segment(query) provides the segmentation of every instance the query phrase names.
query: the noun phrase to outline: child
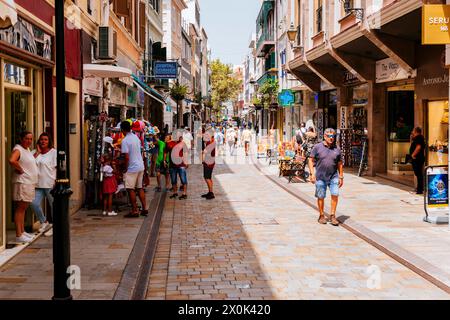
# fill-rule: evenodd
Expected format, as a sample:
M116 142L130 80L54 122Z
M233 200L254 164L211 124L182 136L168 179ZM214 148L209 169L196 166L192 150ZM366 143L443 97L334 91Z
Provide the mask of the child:
M114 176L114 171L112 167L112 161L110 156L105 156L104 159L102 171L104 175L103 182L103 192L104 208L103 215L113 216L117 216L116 212L112 210L112 203L113 195L116 191L118 187L115 175Z

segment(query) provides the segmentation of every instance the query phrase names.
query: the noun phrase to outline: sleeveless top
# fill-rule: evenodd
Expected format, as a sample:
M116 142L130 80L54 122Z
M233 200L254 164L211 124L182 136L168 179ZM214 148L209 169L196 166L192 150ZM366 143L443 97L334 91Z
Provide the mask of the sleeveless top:
M30 150L24 148L20 145L16 145L13 150L19 150L20 153L19 164L25 172L22 174L17 174L14 169L12 180L13 183L19 183L31 185L36 185L38 182L38 169L35 158Z

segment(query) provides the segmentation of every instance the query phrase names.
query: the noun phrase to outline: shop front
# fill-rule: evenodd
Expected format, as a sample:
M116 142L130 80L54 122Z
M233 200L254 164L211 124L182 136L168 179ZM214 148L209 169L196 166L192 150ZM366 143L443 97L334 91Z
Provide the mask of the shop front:
M2 170L0 170L0 251L4 250L8 241L7 230L14 230L13 215L14 210L10 185L12 171L8 162L8 158L15 144L19 143L19 134L23 131L32 131L35 141L46 128L51 132L50 126L53 121L53 101L51 97L45 97L44 92L52 91L51 69L54 65L51 54L52 36L41 28L19 17L12 27L0 30L0 124L2 140L0 147L0 163ZM27 214L26 229L31 228L33 222L32 215ZM28 41L17 42L14 36Z

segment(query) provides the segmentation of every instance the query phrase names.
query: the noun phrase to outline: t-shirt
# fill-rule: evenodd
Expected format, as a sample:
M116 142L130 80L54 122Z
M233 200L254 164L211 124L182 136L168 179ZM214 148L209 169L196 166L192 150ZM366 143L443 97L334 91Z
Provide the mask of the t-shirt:
M244 142L250 142L251 140L251 134L250 130L246 129L247 130L244 130L242 134L242 138Z
M237 137L236 132L233 130L229 130L231 131L227 131L227 141L230 142L234 142L236 137Z
M159 149L157 160L156 159L156 164L157 166L161 166L164 160L164 155L166 143L160 140L158 142L158 151Z
M216 142L214 141L209 141L205 142L204 156L203 165L209 168L214 168L215 164L215 156Z
M103 172L105 177L110 177L114 176L113 172L113 168L109 165L104 165L103 168Z
M191 143L193 139L193 137L191 133L192 132L186 131L183 134L183 140L188 148L189 150L191 147Z
M129 132L122 141L121 146L121 153L127 153L129 157L127 172L134 173L144 171L144 162L142 157L141 148L141 142L137 136Z
M37 185L38 181L38 169L35 158L29 149L24 148L19 144L14 147L13 151L18 149L20 153L20 157L18 162L22 169L25 173L17 174L14 169L12 180L13 183L20 183L30 185Z
M321 180L327 182L333 179L337 173L338 164L341 160L341 152L339 148L335 145L328 147L322 142L317 144L316 144L312 150L310 157L314 159L316 171L316 176L317 180Z
M53 148L46 153L38 155L35 160L38 167L38 181L37 188L44 188L48 189L54 187L57 174L57 150ZM33 150L33 156L36 152L36 150Z
M419 135L412 139L412 144L411 144L409 152L411 156L414 152L417 146L420 145L421 147L421 149L419 153L417 154L416 159L413 159L413 161L420 162L424 162L425 160L425 141L423 135Z
M183 149L187 146L182 142L171 141L166 144L165 152L167 153L167 157L169 158L169 164L170 168L177 168L186 167L183 156Z

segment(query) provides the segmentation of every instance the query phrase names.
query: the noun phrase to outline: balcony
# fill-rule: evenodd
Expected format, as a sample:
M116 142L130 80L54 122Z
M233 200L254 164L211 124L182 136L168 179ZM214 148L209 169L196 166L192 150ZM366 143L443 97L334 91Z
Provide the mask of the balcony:
M275 46L275 39L274 35L275 31L274 24L275 26L274 4L274 0L265 0L262 4L261 9L256 22L257 28L256 32L257 36L256 49L256 55L259 57L264 57L271 48Z
M276 74L276 71L266 71L257 81L257 83L259 87L263 85L264 83L270 79L274 80L278 77L274 74Z

